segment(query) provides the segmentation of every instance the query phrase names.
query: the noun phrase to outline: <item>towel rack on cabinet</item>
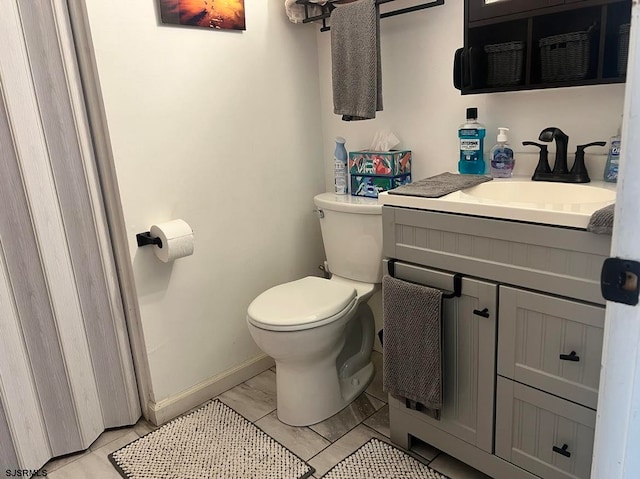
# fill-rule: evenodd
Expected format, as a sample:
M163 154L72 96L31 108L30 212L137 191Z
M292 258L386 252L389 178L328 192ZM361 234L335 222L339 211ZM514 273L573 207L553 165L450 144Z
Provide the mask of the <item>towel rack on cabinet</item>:
M445 299L451 299L456 298L461 296L462 292L462 284L463 274L459 273L455 273L453 276L453 291L449 293L443 293L442 298ZM395 277L395 267L396 259L387 259L387 270L390 277Z
M320 30L322 32L330 30L330 26L327 26L326 21L331 16L331 12L337 7L333 4L339 0L329 0L325 5L320 5L310 2L310 0L296 0L297 4L305 5L305 18L302 23L307 23L315 21L322 20L322 26ZM421 10L445 4L445 0L433 0L431 1L408 7L386 12L380 14L380 18L384 18ZM322 13L319 15L310 15L310 6L316 6L321 8ZM396 0L376 0L376 5L392 2Z

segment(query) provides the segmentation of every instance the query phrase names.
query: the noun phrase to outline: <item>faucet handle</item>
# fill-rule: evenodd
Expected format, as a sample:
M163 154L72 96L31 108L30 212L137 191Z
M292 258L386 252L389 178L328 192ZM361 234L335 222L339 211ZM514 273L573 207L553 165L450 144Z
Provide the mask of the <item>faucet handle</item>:
M595 146L605 146L606 144L606 142L602 141L595 141L597 142L592 142L587 144L581 145L577 145L577 152L580 151L584 152L584 149L588 147Z
M535 146L539 147L542 151L542 149L546 150L547 149L547 145L531 141L525 141L521 143L525 146Z
M540 173L551 173L551 169L548 160L548 148L546 144L542 144L531 141L524 141L522 146L536 146L540 149L539 154L539 159L538 164L533 175L532 180L537 180Z
M593 146L605 146L606 142L601 141L597 141L582 145L578 145L576 151L574 163L571 169L570 173L573 177L573 182L585 183L590 182L590 180L586 167L584 160L584 153L585 148Z

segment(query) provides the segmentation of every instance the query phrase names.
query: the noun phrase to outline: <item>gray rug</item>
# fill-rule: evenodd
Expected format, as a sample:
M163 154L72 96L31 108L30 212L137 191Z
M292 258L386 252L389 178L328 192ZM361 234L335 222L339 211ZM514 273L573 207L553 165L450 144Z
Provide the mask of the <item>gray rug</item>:
M310 477L316 470L249 421L218 400L214 400L188 415L177 418L109 455L109 459L123 477L129 479L298 479Z
M325 474L321 479L445 479L449 479L445 476L440 474L399 449L385 442L372 438L352 454L340 462Z

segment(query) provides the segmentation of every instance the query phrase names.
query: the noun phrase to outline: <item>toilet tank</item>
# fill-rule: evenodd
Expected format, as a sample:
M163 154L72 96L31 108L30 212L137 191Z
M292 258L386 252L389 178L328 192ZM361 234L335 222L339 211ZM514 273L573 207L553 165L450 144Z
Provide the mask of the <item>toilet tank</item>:
M377 199L330 193L324 193L314 197L314 202L318 210L323 212L319 215L323 240L329 271L338 276L366 283L381 283L382 271L382 205L378 203Z

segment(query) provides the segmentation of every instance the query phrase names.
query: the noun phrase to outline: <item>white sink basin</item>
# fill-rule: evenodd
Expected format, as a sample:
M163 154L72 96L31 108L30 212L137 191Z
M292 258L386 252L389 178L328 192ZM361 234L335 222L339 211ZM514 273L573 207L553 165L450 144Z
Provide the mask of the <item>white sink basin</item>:
M465 190L455 192L439 198L429 198L395 195L385 192L380 194L379 203L395 206L510 220L544 224L548 225L586 229L592 214L599 209L615 202L616 192L616 185L597 180L587 184L575 184L544 182L535 182L522 178L511 179L496 179Z
M543 182L521 181L512 181L508 182L498 181L491 181L462 191L462 193L481 199L504 203L515 204L548 205L552 204L564 209L565 206L582 205L597 203L611 203L615 201L616 193L612 190L588 184L574 184Z

